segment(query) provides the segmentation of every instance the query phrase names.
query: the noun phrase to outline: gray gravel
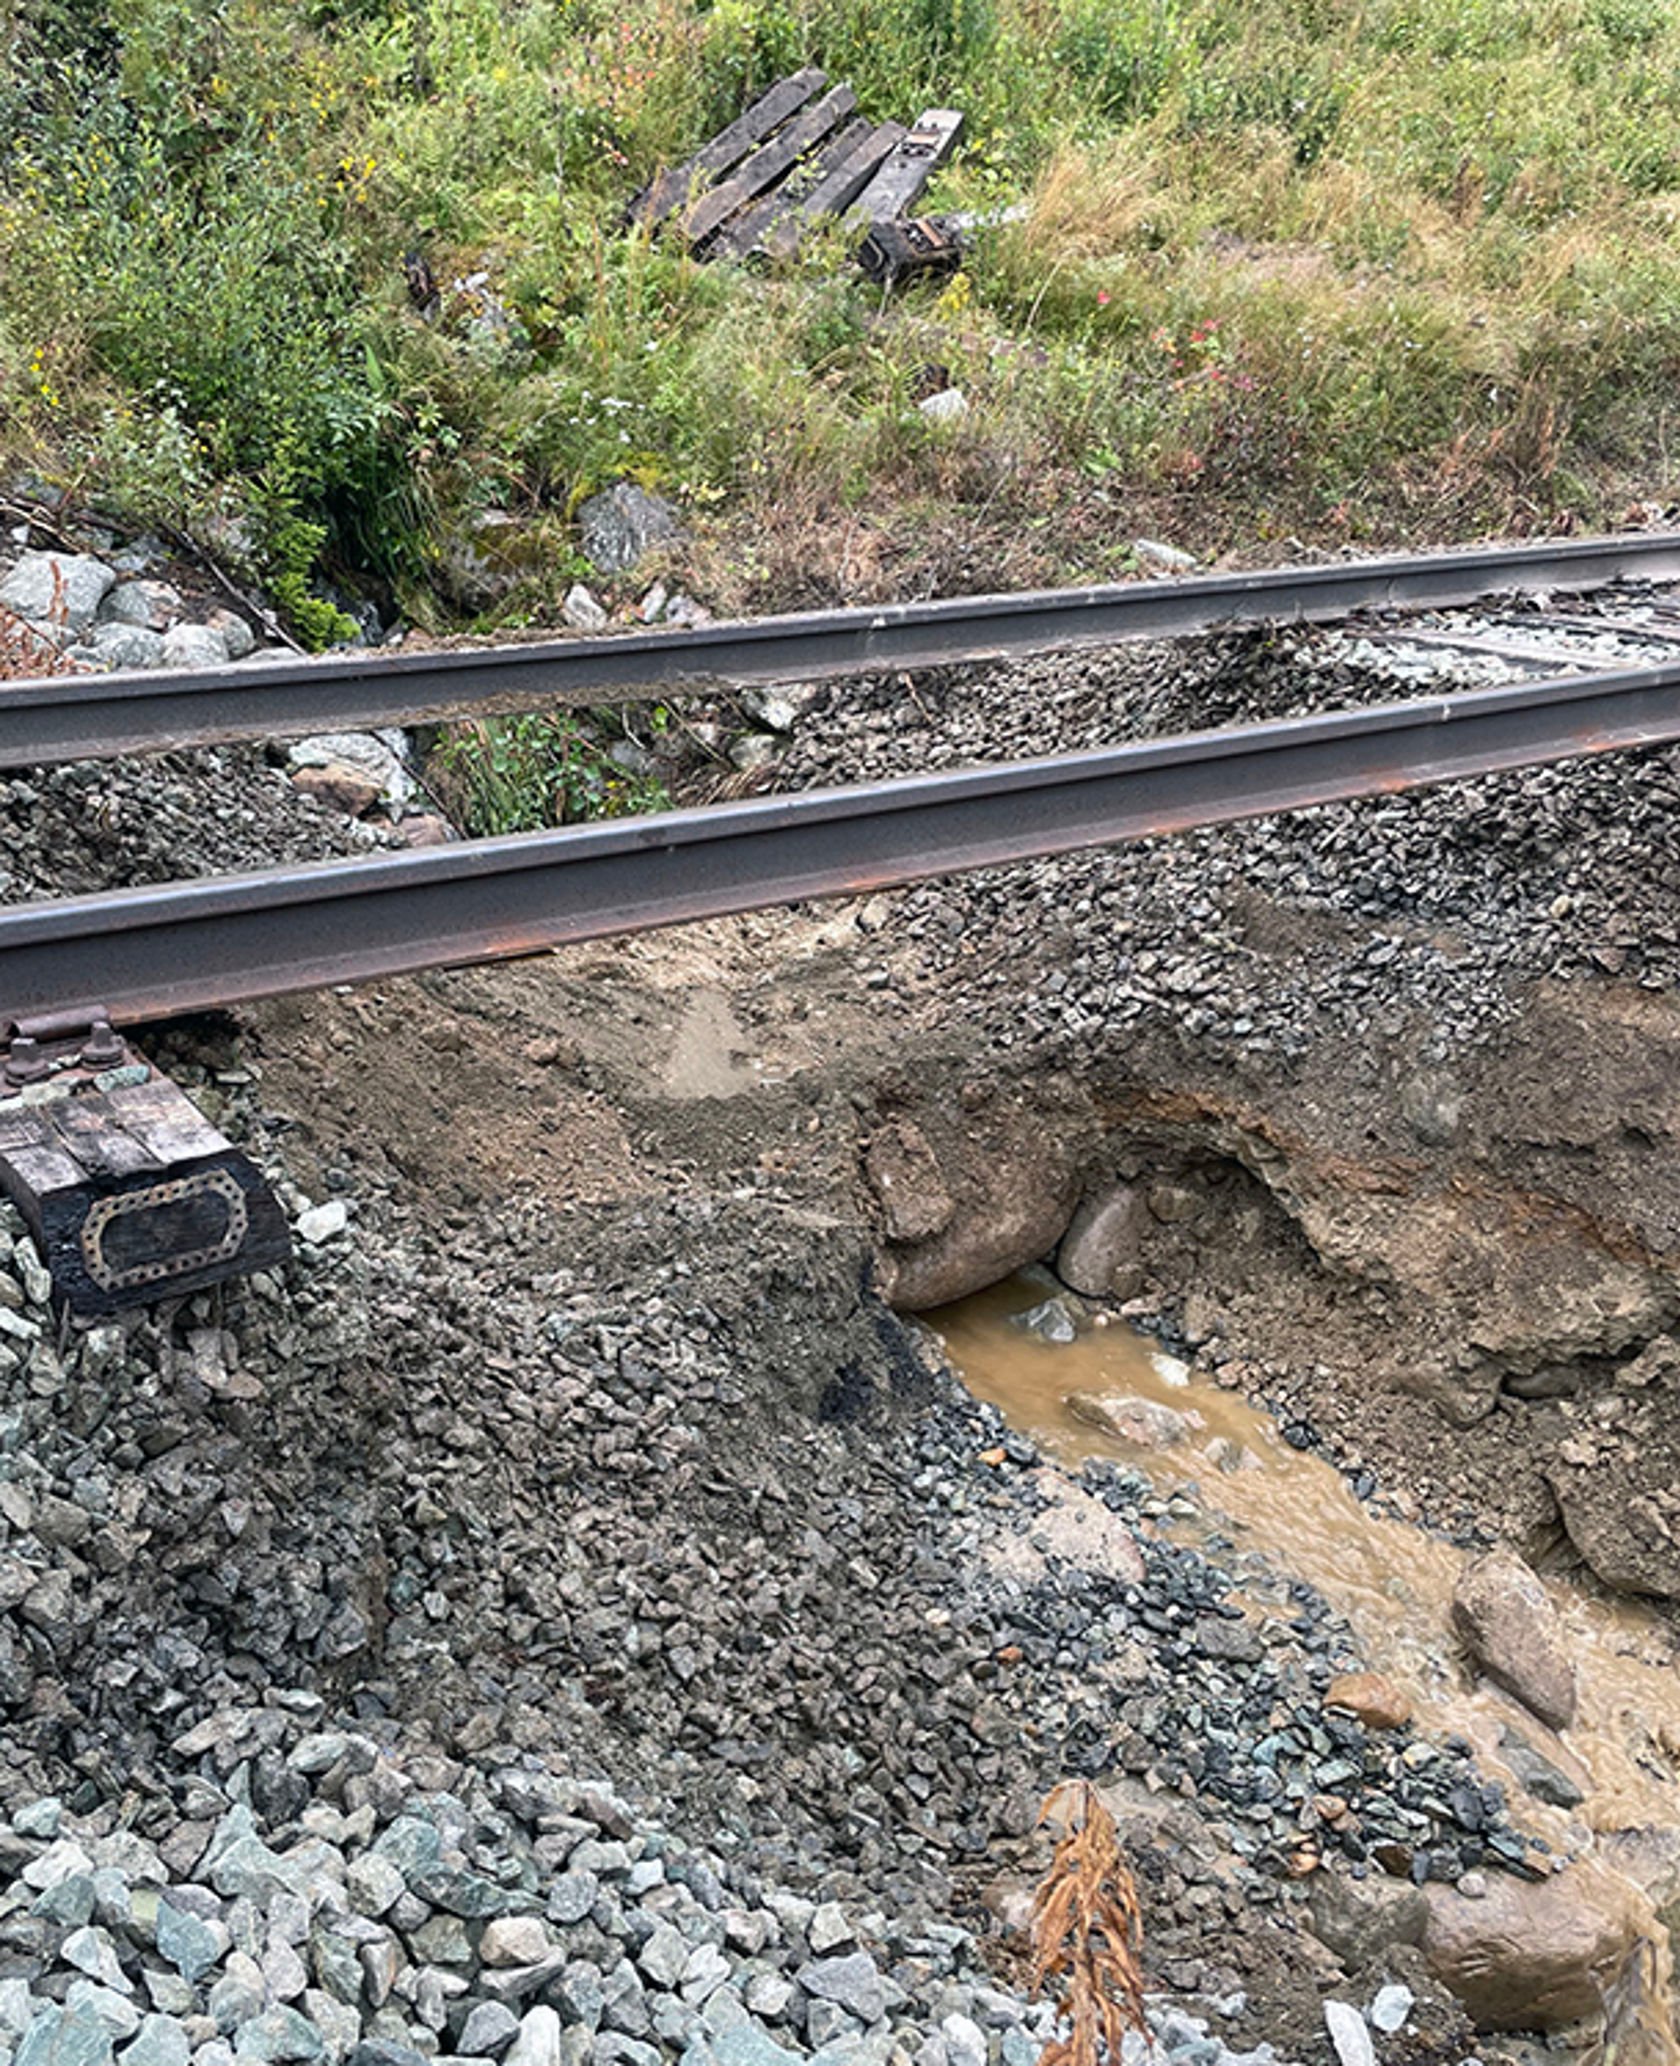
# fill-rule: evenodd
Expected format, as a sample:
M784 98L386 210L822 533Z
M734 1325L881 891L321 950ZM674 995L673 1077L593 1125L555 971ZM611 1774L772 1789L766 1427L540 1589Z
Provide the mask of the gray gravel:
M0 1795L13 1818L12 1893L0 1898L0 1948L29 1982L28 2059L104 2062L90 2016L141 2048L138 2066L178 2066L172 2017L199 2058L337 2059L370 2042L457 2055L483 2056L629 2066L771 2044L846 2061L976 2066L954 2015L984 2032L988 2066L1031 2066L1022 2004L986 1984L955 1914L1023 1847L1043 1791L1067 1772L1135 1776L1168 1801L1197 1792L1243 1863L1235 1886L1142 1823L1128 1838L1151 1884L1151 1940L1167 1981L1206 2000L1236 1999L1276 1966L1271 1917L1300 1909L1285 1863L1332 1783L1362 1803L1342 1864L1367 1873L1373 1844L1402 1845L1415 1879L1528 1859L1460 1745L1419 1746L1322 1713L1323 1684L1358 1657L1322 1603L1248 1560L1145 1543L1143 1582L1067 1564L1036 1527L1057 1475L919 1356L912 1336L857 1296L859 1258L801 1238L757 1206L681 1200L591 1228L587 1258L562 1259L547 1212L494 1210L443 1227L408 1212L404 1186L345 1169L328 1224L272 1159L257 1088L226 1068L200 1091L272 1166L288 1210L317 1233L291 1271L64 1340L49 1322L43 1277L14 1219L0 1237ZM1136 1526L1171 1519L1143 1480L1092 1465L1084 1488ZM1001 1538L1034 1551L1038 1576L996 1575L986 1553ZM1226 1902L1211 1957L1206 1903ZM193 1084L192 1047L166 1057Z
M79 763L23 776L0 776L0 902L18 902L366 853L389 841L390 836L307 797L259 749L235 747L123 762Z
M1002 1043L1109 1037L1148 1014L1168 1013L1188 1036L1214 1048L1284 1058L1305 1054L1320 1030L1364 1033L1378 1016L1424 1003L1441 1051L1506 1017L1513 983L1608 974L1662 988L1680 978L1680 846L1672 829L1680 794L1680 748L1628 752L1042 862L916 888L897 900L890 937L915 941L914 973L930 990L960 971L953 1008L967 1017L980 997ZM1351 665L1340 639L1293 635L1046 657L1005 667L830 685L807 707L773 768L772 787L798 788L1036 755L1396 698L1416 690L1387 668ZM1260 937L1259 909L1301 914L1287 960ZM1453 687L1454 668L1442 657L1435 679Z

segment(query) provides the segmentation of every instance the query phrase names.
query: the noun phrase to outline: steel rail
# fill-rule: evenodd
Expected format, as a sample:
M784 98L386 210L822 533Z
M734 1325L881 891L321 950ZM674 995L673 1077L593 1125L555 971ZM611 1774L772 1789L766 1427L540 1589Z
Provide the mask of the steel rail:
M1031 652L1343 617L1357 610L1443 608L1517 590L1585 591L1622 578L1680 578L1680 534L1631 534L1307 567L891 605L471 651L354 655L237 665L182 674L132 672L26 680L0 689L0 771L196 746L497 714L545 703L571 707L665 696L718 684L822 679L872 671L991 661Z
M1577 676L1123 745L1095 752L790 795L356 861L273 870L0 910L0 1009L9 1019L102 1006L121 1024L290 992L528 954L557 946L807 899L861 893L937 876L1589 754L1680 739L1680 664L1595 677Z

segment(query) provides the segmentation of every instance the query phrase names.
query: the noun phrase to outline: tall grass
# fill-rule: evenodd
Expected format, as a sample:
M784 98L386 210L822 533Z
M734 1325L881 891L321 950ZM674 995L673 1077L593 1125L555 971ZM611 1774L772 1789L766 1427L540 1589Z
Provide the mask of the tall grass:
M592 488L629 473L685 505L694 569L723 600L1105 571L1123 557L1132 524L1170 525L1204 550L1287 534L1397 536L1598 518L1673 491L1669 423L1680 345L1680 9L1651 0L913 0L217 0L13 0L0 6L0 464L26 465L133 513L191 522L244 549L315 636L336 628L310 586L323 573L378 582L421 615L493 607L504 620L548 614L578 572L572 514ZM971 207L1024 204L1024 220L982 235L962 276L883 304L832 239L772 276L700 265L620 229L623 201L657 164L676 160L779 73L807 62L850 80L875 117L948 102L968 114L966 149L934 198ZM930 426L915 407L931 376L956 380L972 406L958 426ZM409 304L402 261L423 255L441 291L430 321ZM457 578L494 525L503 576L487 591Z

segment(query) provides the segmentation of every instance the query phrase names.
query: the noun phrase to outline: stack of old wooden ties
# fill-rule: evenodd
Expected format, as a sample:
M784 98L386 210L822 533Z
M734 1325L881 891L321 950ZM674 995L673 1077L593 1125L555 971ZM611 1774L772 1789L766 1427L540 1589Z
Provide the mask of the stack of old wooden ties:
M812 67L782 79L683 165L662 172L630 203L629 218L639 225L672 229L700 259L791 256L813 226L824 218L848 217L870 228L897 224L908 230L910 209L955 142L963 118L953 110L928 110L910 127L894 121L873 126L858 116L855 96L847 85L828 88L825 73Z

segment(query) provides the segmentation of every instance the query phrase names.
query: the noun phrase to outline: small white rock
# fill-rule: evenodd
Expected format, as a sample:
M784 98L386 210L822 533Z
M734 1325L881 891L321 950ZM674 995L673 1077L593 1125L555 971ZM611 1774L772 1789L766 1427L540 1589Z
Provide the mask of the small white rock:
M952 424L961 420L969 413L969 403L962 391L952 386L928 396L918 404L919 412L931 422L942 425Z
M229 651L226 639L221 631L211 625L176 624L163 638L162 663L166 668L187 669L219 667L228 663Z
M527 2012L521 2022L519 2032L505 2056L504 2066L562 2066L562 2029L559 2017L553 2008L540 2004Z
M300 1239L309 1245L318 1246L346 1231L349 1220L349 1207L343 1199L333 1199L303 1211L296 1223L296 1230Z
M1373 2028L1386 2035L1392 2035L1403 2028L1415 2003L1415 1995L1410 1988L1401 1983L1391 1983L1379 1989L1368 2010L1368 2020Z
M602 629L608 623L608 613L591 591L583 583L575 583L567 593L562 606L564 620L574 628L590 631Z
M1169 572L1187 572L1198 566L1196 556L1180 548L1159 541L1138 537L1133 544L1133 552L1140 562L1158 567Z
M985 2034L972 2019L960 2013L953 2013L944 2017L940 2026L940 2034L943 2041L949 2066L987 2066L988 2048Z
M1363 2016L1350 2004L1329 1998L1323 2004L1324 2020L1341 2066L1375 2066L1375 2054Z
M741 692L741 705L755 721L770 731L778 733L791 732L802 715L825 694L827 685L820 683L783 683L748 687Z

